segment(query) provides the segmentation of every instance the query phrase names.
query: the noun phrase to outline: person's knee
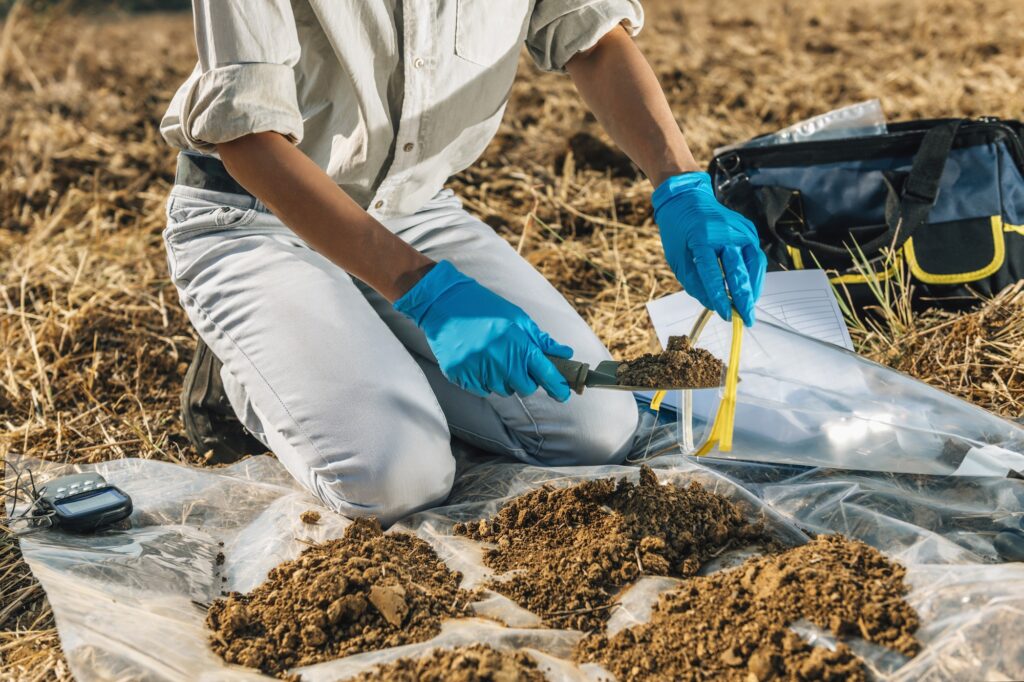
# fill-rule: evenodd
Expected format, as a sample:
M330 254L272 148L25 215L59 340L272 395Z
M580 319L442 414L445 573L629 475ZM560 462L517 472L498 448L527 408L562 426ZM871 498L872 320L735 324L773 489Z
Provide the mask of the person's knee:
M451 449L449 429L439 409L432 410L421 404L410 404L397 414L403 415L383 423L367 423L334 453L323 452L320 458L321 466L311 466L313 489L324 502L343 515L354 517L376 516L385 527L414 512L442 504L447 497L454 482L455 464Z
M386 527L412 513L442 504L450 492L454 481L455 465L450 449L446 447L442 450L431 452L420 451L403 455L379 452L370 465L342 476L315 476L315 491L322 500L336 511L348 517L376 517Z
M622 462L631 450L638 424L638 410L631 394L610 391L611 395L607 397L602 396L602 405L595 410L595 414L586 420L585 428L580 431L581 444L578 450L579 454L578 464L585 465L618 464Z

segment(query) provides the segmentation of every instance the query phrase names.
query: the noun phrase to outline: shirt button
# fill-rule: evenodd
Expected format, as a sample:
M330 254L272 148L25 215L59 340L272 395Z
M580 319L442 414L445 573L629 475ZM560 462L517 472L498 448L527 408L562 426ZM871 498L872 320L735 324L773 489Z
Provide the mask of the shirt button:
M374 204L374 208L378 209L382 208L384 204L384 200L379 200Z
M420 57L416 57L413 62L413 66L418 69L423 67L425 64L425 60Z
M407 143L403 146L403 150L406 152L411 152L414 148L414 144L410 142L411 143Z

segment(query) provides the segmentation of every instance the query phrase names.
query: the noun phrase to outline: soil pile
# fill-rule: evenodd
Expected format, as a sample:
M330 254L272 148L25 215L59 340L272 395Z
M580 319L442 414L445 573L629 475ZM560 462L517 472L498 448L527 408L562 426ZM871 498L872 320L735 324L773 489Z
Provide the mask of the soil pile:
M579 643L578 659L602 663L622 682L633 680L845 680L865 680L862 662L842 643L835 651L811 646L786 627L801 617L840 636L853 635L913 657L921 647L913 635L919 624L917 614L903 598L907 591L904 568L863 543L838 536L822 536L807 544L775 556L751 559L734 569L694 578L660 598L650 622L607 637L595 634Z
M721 495L708 491L695 481L684 487L671 484L661 485L650 467L643 467L637 484L624 479L599 479L560 489L545 486L509 501L493 519L455 526L454 532L496 545L485 552L485 564L499 572L515 571L509 576L499 576L488 585L544 619L548 625L586 630L600 627L607 618L620 588L643 575L693 576L704 561L730 547L769 541L762 523L748 523L740 509Z
M290 668L363 652L427 640L438 633L443 619L468 615L472 594L458 588L462 575L447 568L425 541L406 533L383 533L375 519L361 519L350 525L342 538L306 549L300 556L271 570L266 581L248 594L232 593L225 599L214 602L207 615L212 648L227 661L257 668L277 675Z
M704 349L692 347L688 336L670 336L665 352L657 354L645 354L633 360L626 361L619 367L617 381L619 385L650 388L669 387L685 387L704 388L715 387L721 385L724 368L723 362Z
M435 649L425 656L418 658L402 658L352 678L348 682L374 682L386 680L390 682L543 682L546 678L532 658L524 652L510 652L500 651L484 644L474 644L452 649Z

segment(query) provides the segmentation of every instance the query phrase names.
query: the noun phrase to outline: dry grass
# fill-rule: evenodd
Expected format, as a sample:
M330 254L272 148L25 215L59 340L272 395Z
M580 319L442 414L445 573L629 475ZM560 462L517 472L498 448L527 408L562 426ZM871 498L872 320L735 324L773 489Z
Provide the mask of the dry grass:
M193 65L189 20L184 16L98 21L21 14L0 33L0 457L15 453L60 460L92 461L127 456L199 462L181 436L175 413L178 387L194 343L168 279L159 238L174 159L159 137L156 123L174 88ZM892 119L953 114L1019 116L1024 109L1024 42L1024 16L1015 0L887 0L736 3L731 5L705 0L647 0L650 24L641 41L655 65L698 157L707 160L712 146L775 128L839 105L878 95ZM648 208L650 186L609 150L580 138L569 155L566 141L579 132L603 139L563 78L523 69L506 122L482 161L452 182L468 203L558 285L617 354L646 350L653 342L643 304L678 287L663 262ZM1021 293L1007 293L978 313L952 318L933 313L911 322L914 344L886 329L866 330L857 339L871 355L1006 414L1019 414L1023 389L1016 374L1024 308ZM0 679L67 679L48 606L10 539L0 540Z
M865 277L877 303L871 306L869 314L859 314L848 304L849 294L842 286L838 287L838 294L855 346L862 355L883 363L1006 417L1020 419L1024 416L1024 280L1011 285L972 310L956 313L934 309L916 313L910 306L912 287L905 262L894 263L890 253L884 268L897 274L891 279L881 281L860 252L854 264L859 273Z

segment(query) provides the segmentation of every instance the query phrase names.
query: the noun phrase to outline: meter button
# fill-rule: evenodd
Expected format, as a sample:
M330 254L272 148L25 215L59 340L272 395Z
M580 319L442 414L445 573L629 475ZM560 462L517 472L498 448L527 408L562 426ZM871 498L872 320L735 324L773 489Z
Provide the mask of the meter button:
M59 487L56 492L59 495L63 493L66 492L67 488L63 487Z

